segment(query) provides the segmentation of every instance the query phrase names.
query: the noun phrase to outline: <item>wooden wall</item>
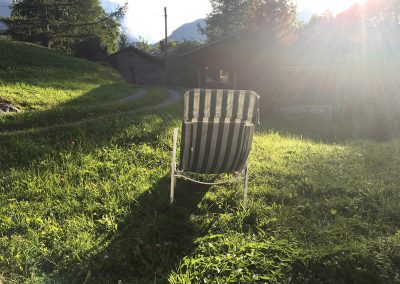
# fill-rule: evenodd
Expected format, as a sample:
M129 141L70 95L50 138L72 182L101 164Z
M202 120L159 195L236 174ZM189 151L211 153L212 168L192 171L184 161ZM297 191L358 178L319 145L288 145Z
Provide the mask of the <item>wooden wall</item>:
M160 85L165 84L165 74L164 67L162 62L158 62L147 57L132 50L127 50L127 51L118 53L112 56L110 60L113 67L117 69L122 75L126 81L132 83L136 84L151 85Z

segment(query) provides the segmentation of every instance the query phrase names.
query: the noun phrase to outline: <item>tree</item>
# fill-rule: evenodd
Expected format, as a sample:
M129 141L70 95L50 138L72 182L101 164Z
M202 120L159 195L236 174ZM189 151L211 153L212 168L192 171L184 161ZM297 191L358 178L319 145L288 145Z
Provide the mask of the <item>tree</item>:
M271 29L281 38L289 38L293 33L296 17L296 7L291 0L211 0L212 12L206 17L206 28L199 28L201 32L207 36L209 41L223 37L244 29L251 30L258 30Z
M128 39L127 35L123 33L121 33L119 37L118 45L118 49L121 50L122 50L128 47L129 46Z
M359 22L362 21L371 27L383 27L390 29L398 29L400 25L400 2L397 0L369 0L362 4L356 4L340 14L339 14L337 18L338 20L350 22L352 20L351 26L355 21Z
M199 29L203 34L207 36L208 42L231 34L241 29L245 25L248 12L249 4L249 0L210 0L212 8L212 12L207 15L205 28L199 27Z
M13 0L11 6L12 10L11 17L0 17L0 22L6 25L6 29L0 33L4 35L9 35L16 40L26 41L40 44L45 47L56 47L65 49L71 52L76 43L88 38L99 37L103 45L105 45L109 51L114 51L117 47L117 43L119 32L119 19L123 16L126 6L120 7L115 11L107 14L101 7L99 0L87 0L83 1L73 0Z
M168 50L174 50L179 44L180 43L174 40L168 40L167 46L168 44ZM158 50L161 52L165 52L165 40L161 40L158 44Z
M400 2L393 0L370 0L360 4L356 4L347 9L334 17L331 13L326 13L320 16L314 16L309 23L304 28L306 38L312 38L320 42L331 43L326 45L325 51L327 55L331 55L335 54L342 49L342 52L355 57L370 55L370 56L383 55L387 54L393 50L397 50L400 45L400 37L398 36L400 31ZM318 47L318 45L313 44L312 49ZM391 56L398 53L390 53Z
M107 49L103 44L102 46L101 38L97 37L91 37L78 42L75 46L74 49L74 55L77 57L83 58L94 61L98 61L104 59L107 55Z
M140 40L137 47L138 48L145 52L149 53L154 51L154 49L150 43L149 45L149 42L141 37L139 37Z
M249 11L247 25L250 30L270 30L279 38L286 41L291 41L294 37L294 30L296 19L296 5L290 0L252 0Z
M333 37L337 36L338 31L335 27L335 17L331 11L327 11L320 15L314 14L306 26L302 27L302 31L308 36L308 41L311 38L319 40L319 41L324 40L326 41Z

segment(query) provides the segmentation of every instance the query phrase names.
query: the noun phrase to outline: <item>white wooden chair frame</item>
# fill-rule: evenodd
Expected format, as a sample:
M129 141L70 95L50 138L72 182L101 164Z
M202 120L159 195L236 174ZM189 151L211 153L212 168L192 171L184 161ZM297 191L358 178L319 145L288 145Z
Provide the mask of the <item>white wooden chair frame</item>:
M234 181L243 180L244 184L244 201L243 205L246 210L247 205L248 187L248 161L246 161L243 171L231 179L219 182L213 183L199 181L188 177L184 175L182 171L178 171L176 165L176 152L178 136L178 130L176 127L173 132L173 147L172 151L171 174L171 178L170 201L171 205L174 201L175 189L177 178L181 178L197 183L207 185L216 185L225 184Z

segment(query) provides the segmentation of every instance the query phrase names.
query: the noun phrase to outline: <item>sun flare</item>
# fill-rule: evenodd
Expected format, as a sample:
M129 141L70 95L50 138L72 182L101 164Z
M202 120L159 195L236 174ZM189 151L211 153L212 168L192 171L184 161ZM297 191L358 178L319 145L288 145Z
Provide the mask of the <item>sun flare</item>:
M353 5L357 3L362 3L366 1L364 0L298 0L297 2L299 9L299 10L306 9L310 9L314 12L318 14L320 14L326 11L330 11L335 14L339 13Z

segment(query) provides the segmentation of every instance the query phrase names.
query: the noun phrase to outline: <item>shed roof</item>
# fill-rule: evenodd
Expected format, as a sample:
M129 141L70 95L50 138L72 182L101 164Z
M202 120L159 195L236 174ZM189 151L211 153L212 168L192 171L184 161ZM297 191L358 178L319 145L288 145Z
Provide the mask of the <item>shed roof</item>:
M179 56L184 56L191 55L198 52L198 51L206 49L210 47L226 41L230 39L235 38L237 37L238 33L235 33L221 38L220 39L209 42L184 53L183 53Z
M164 58L154 56L145 52L144 51L133 46L129 46L129 47L122 49L117 52L110 55L108 56L111 57L116 56L120 54L128 52L132 52L137 54L149 60L160 64L164 63Z

